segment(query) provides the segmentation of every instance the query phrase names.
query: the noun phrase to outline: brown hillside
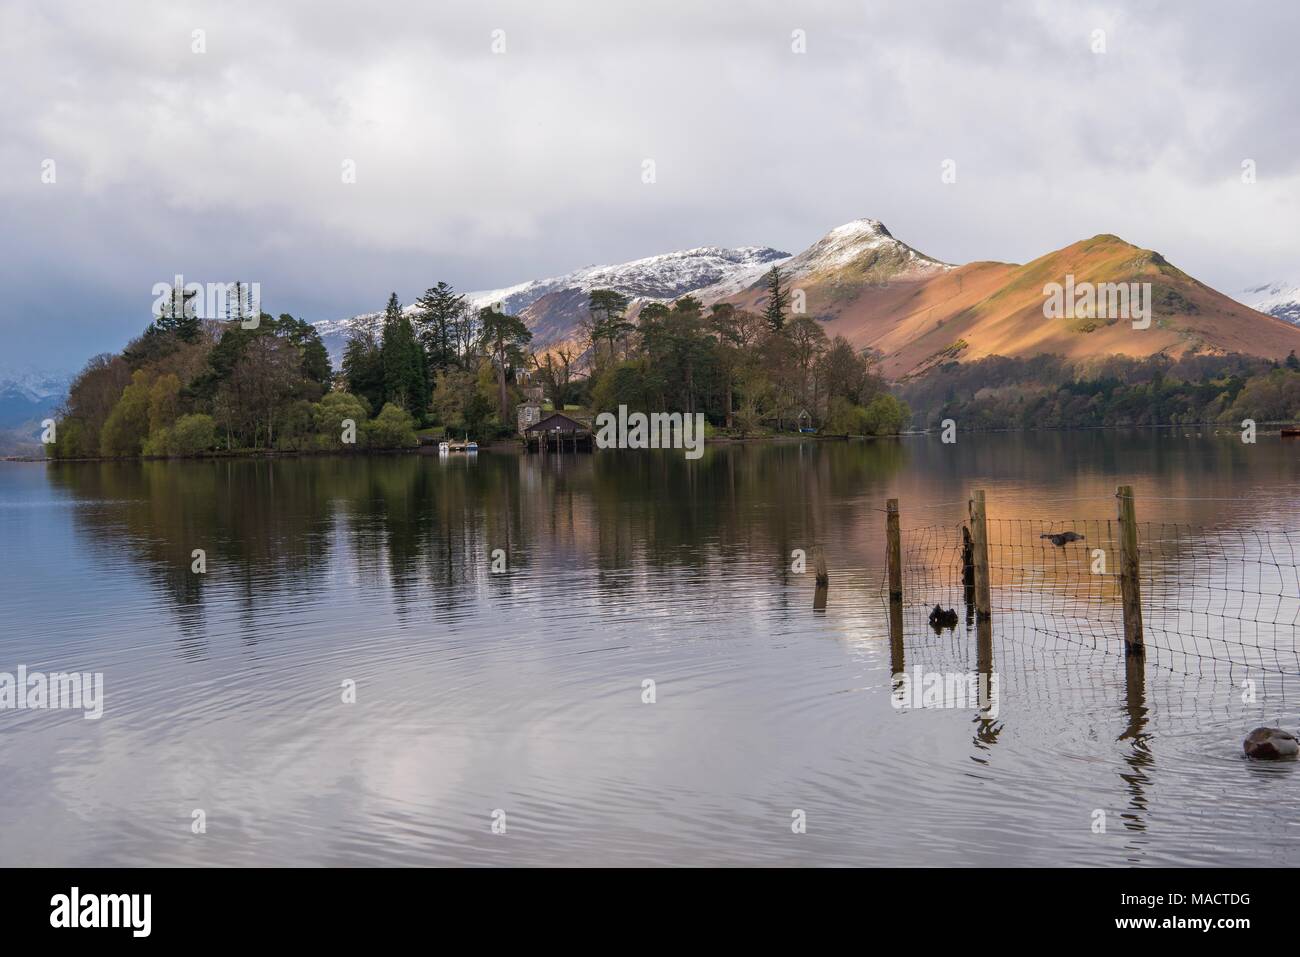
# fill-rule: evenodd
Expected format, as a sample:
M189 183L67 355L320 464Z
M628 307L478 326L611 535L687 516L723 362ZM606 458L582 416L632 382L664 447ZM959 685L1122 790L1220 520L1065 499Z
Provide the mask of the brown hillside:
M1112 235L1100 235L1048 254L1023 266L982 261L951 269L905 273L879 281L844 283L843 270L828 283L815 274L792 278L792 286L805 290L808 313L824 322L827 335L843 335L855 345L883 353L886 373L894 378L914 374L947 359L971 360L990 355L1027 356L1047 352L1078 358L1116 354L1131 355L1242 352L1280 360L1300 346L1300 328L1243 306L1182 272L1153 251L1140 249ZM1131 320L1107 315L1107 309L1082 310L1072 318L1044 318L1045 283L1064 283L1071 273L1075 283L1151 283L1152 322L1148 329L1134 329ZM758 284L728 299L742 306L761 309L765 293Z

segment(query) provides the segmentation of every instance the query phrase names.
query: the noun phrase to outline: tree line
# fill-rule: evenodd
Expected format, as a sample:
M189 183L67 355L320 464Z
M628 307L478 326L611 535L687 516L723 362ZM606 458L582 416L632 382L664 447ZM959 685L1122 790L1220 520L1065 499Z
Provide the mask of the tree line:
M1057 428L1198 424L1202 423L1283 422L1300 420L1300 361L1293 352L1281 363L1240 354L1136 357L1115 356L1075 361L1048 354L1028 358L990 357L965 363L949 362L901 384L900 391L914 411L913 426L936 429L944 419L953 419L962 430Z
M403 309L394 292L382 313L356 319L342 360L342 378L348 391L374 405L393 403L408 411L417 421L480 437L513 431L518 393L514 385L518 370L523 370L532 335L520 317L507 313L500 303L475 309L450 284L440 281L417 299L411 312Z
M259 450L316 451L413 446L419 428L431 425L481 438L514 433L522 379L539 386L556 409L575 404L595 412L610 410L703 412L713 425L747 435L771 429L816 428L842 435L897 432L908 419L907 409L886 390L874 356L854 349L843 337L829 338L815 319L788 313L790 297L776 269L769 274L769 297L762 315L721 302L707 309L689 294L671 303L637 303L613 289L591 290L578 339L535 353L526 323L497 304L475 308L446 281L431 287L407 310L392 293L383 311L355 319L337 373L314 326L289 314L223 321L198 319L188 295L178 290L154 321L119 354L96 355L73 381L46 453L55 458L182 455Z
M588 370L587 401L593 412L614 411L621 404L635 411L703 412L710 423L740 435L801 427L836 434L896 434L910 416L905 406L890 394L878 369L878 356L855 348L843 336L828 337L821 323L810 316L790 313L790 296L777 267L768 272L766 304L762 314L722 302L707 308L691 294L670 303L641 303L633 318L630 298L612 290L592 290L581 334ZM555 392L554 373L567 367L563 354L558 362L537 363L543 381Z
M120 353L94 356L72 383L46 451L53 458L195 455L215 451L314 451L403 448L417 445L416 429L435 422L474 433L512 428L515 393L511 384L531 336L521 320L497 306L476 310L442 281L419 298L409 314L392 294L383 312L356 320L338 374L312 324L287 314L221 321L198 319L191 294L177 290L146 329Z

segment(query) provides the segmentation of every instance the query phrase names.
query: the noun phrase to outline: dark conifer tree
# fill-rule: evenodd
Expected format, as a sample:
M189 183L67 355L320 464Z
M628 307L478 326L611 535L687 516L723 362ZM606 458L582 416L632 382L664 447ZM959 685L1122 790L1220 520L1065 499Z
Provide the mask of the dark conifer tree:
M764 314L766 320L773 331L780 332L785 327L785 310L789 302L789 292L782 287L780 270L774 265L767 275L767 281L768 299Z

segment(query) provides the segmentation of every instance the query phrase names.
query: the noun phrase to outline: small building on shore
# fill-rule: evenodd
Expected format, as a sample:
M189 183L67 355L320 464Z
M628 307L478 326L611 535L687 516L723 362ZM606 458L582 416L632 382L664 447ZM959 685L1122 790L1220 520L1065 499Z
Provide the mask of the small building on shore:
M518 433L522 436L528 427L539 422L543 414L544 390L540 382L535 381L531 373L521 368L516 370L516 384L522 395L522 400L516 407Z
M543 412L540 400L529 397L517 405L517 430L521 435L525 434L529 427L540 422Z
M522 429L526 447L530 451L591 451L594 447L594 438L590 423L580 416L573 413L554 411L542 415L540 420Z

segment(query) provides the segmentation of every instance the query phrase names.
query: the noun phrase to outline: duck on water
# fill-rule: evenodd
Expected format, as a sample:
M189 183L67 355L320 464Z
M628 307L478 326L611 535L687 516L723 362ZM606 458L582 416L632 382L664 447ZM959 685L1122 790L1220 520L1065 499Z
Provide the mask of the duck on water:
M1067 544L1072 542L1086 540L1084 535L1071 531L1067 531L1061 533L1040 535L1040 539L1049 539L1056 547L1063 547Z
M1294 758L1300 750L1300 744L1295 736L1279 728L1260 727L1250 732L1243 744L1245 754L1251 758L1271 760L1275 759Z

